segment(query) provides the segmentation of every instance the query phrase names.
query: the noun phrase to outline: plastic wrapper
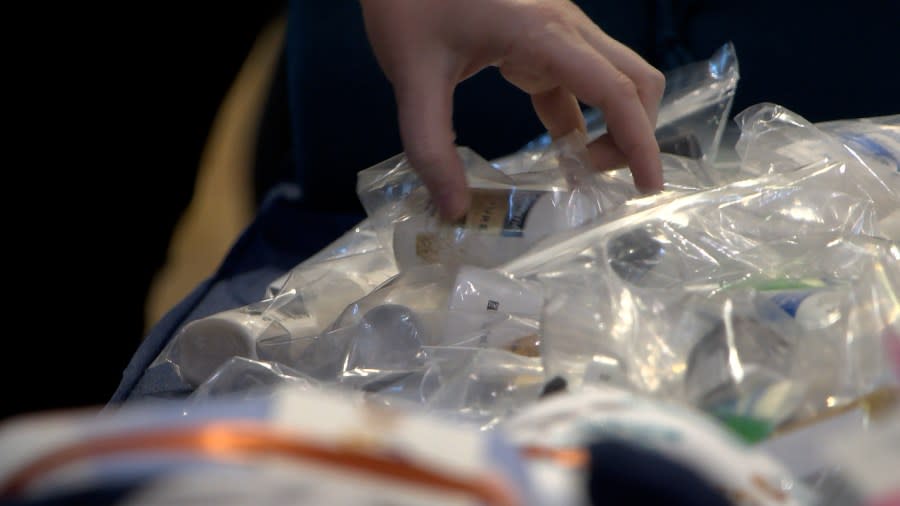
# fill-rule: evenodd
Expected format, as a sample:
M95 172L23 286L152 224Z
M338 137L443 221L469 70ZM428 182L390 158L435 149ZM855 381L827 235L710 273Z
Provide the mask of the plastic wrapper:
M427 266L404 272L369 295L350 305L326 332L316 336L302 337L279 336L261 340L258 347L261 357L288 365L321 381L337 383L364 391L389 403L398 400L434 405L451 405L453 401L431 400L437 393L442 400L452 397L453 384L474 361L480 364L479 351L494 350L529 361L540 370L539 347L539 319L544 300L540 285L511 279L498 272L470 267L450 269L440 266ZM516 382L514 375L500 376L505 380ZM501 360L497 365L501 369L507 364Z
M863 162L897 194L900 187L900 114L882 117L828 122L815 125L822 131L836 138L851 156ZM896 241L900 241L900 206L891 211L888 207L887 215L880 220L882 235Z
M155 365L168 364L176 368L181 379L186 383L195 387L203 382L220 366L232 357L242 357L253 360L258 359L257 344L262 339L315 336L330 326L347 305L369 293L397 273L392 252L370 237L374 232L365 223L323 252L294 269L269 288L270 297L254 304L194 321L182 328L158 358Z
M370 392L391 386L396 388L405 381L415 378L422 380L429 364L423 347L438 332L432 316L445 306L450 283L449 274L439 266L404 273L392 279L377 290L350 305L321 334L308 336L281 336L262 340L259 345L260 354L264 359L283 363L323 381L340 383ZM413 390L417 390L422 384L415 384Z
M487 162L465 149L459 151L466 166L473 203L466 216L457 223L445 223L438 217L427 193L403 158L390 160L360 173L358 192L373 222L381 224L380 238L393 250L400 271L427 264L464 265L492 268L521 255L543 239L605 217L638 196L627 169L599 173L590 168L582 135L573 133L556 141L538 153L517 155L524 169L514 173L492 168ZM667 182L666 189L673 193L688 193L717 186L718 174L696 161L676 156L663 156L663 166Z
M490 427L536 398L544 381L558 375L576 387L582 383L610 383L660 396L674 396L723 417L744 417L764 421L770 428L848 402L882 382L883 362L872 359L878 327L888 325L894 281L862 284L860 271L850 272L847 266L875 268L870 260L890 249L840 240L854 236L882 236L878 202L870 197L881 179L864 164L838 157L816 157L811 165L773 170L723 186L704 165L677 156L666 158L678 188L653 197L639 197L621 173L593 174L584 163L583 140L577 135L565 137L528 161L530 170L507 174L462 148L470 182L506 197L495 201L504 220L502 227L519 220L522 237L492 237L497 243L484 242L477 229L449 225L410 210L429 205L423 187L403 157L391 159L360 174L359 194L371 217L271 287L270 298L256 305L189 324L162 357L192 385L202 384L229 357L243 357L256 368L283 365L288 373L266 374L274 382L304 377L361 391L387 404L413 402ZM449 240L429 262L403 260L402 227ZM839 305L846 315L827 326L811 317L809 307ZM745 156L761 149L761 121L745 121ZM539 232L513 248L503 241L521 241L545 203L546 237ZM785 299L809 297L802 309L786 309ZM208 341L196 338L198 329L210 328ZM815 367L816 362L831 364L830 375ZM483 267L509 259L497 271ZM884 290L865 292L865 286L877 286ZM806 339L812 333L823 335L818 341ZM230 339L225 328L239 328ZM827 252L825 260L809 253Z
M533 403L539 398L545 383L545 378L540 358L492 348L474 350L453 348L434 352L439 362L443 351L447 356L447 363L458 362L452 367L444 367L449 373L440 386L428 400L426 408L453 418L485 428L492 428L512 414Z
M377 166L360 173L358 192L372 220L383 224L384 241L392 246L399 269L403 270L427 264L464 265L494 267L522 253L537 241L559 231L574 228L594 218L605 209L618 205L629 198L628 189L622 185L612 185L603 192L598 191L587 162L583 136L572 134L550 147L527 173L509 175L493 168L483 159L466 150L459 151L466 168L473 202L466 216L457 223L444 223L439 217L426 191L405 161L391 162L387 167Z
M518 277L534 274L553 264L596 253L598 240L606 237L612 246L612 254L629 255L628 251L646 252L659 251L643 261L646 265L657 263L652 275L638 284L660 288L684 281L684 276L713 267L721 273L730 264L757 265L761 270L774 265L765 244L770 243L788 247L804 236L828 234L836 238L854 235L879 236L877 214L864 189L844 184L847 164L821 161L798 169L794 172L741 181L684 196L667 194L631 201L617 212L618 217L571 233L562 233L537 245L529 252L499 267L503 271ZM656 248L657 242L662 246L672 242L687 246L698 245L691 254L667 256L664 247ZM689 234L682 239L677 234Z
M871 420L866 399L897 392L899 382L891 358L900 344L900 253L891 220L900 207L892 160L892 118L815 126L777 106L762 104L740 114L739 164L733 169L717 171L702 157L663 155L667 191L649 197L637 194L625 169L596 174L587 166L584 137L574 133L542 148L492 165L464 147L459 150L473 195L473 208L460 223L445 223L438 219L423 185L402 155L360 172L358 194L370 216L354 230L274 283L262 302L194 322L183 328L156 362L170 368L205 402L230 394L255 402L275 385L287 384L304 393L339 386L384 407L413 406L485 430L499 430L561 385L572 391L612 387L649 396L638 403L652 411L674 401L712 416L746 441L757 443L789 469L747 486L746 477L724 476L707 467L733 450L718 446L713 456L686 456L662 447L655 449L698 468L738 499L761 502L799 498L783 478L791 473L813 484L831 470L816 449L832 426L852 434ZM715 131L728 105L708 103L704 113ZM641 427L640 417L612 421L612 426ZM559 433L578 433L576 416Z
M880 166L879 171L890 172L900 171L900 113L888 116L834 121L815 124L817 128L825 133L837 138L848 152L852 152L872 165Z
M220 367L202 384L194 391L191 397L198 402L205 402L209 400L224 397L234 400L239 394L243 400L255 396L269 396L276 387L289 386L293 390L303 392L319 388L318 382L311 378L280 363L269 363L256 361L241 357L233 357Z
M371 256L378 262L383 258L389 259L386 266L378 267L378 269L386 269L389 276L397 273L396 267L389 264L393 256L392 252L385 252L385 244L378 240L377 227L371 220L364 220L355 227L347 232L331 244L271 283L267 291L266 298L271 298L284 291L303 287L304 278L293 274L303 272L308 268L327 261L333 261L344 258L358 256L362 257ZM362 270L359 274L369 274Z
M874 204L881 226L882 235L898 241L898 223L900 219L900 163L900 128L897 124L897 116L886 118L880 121L845 121L826 126L824 131L790 110L774 104L759 104L744 111L736 118L743 132L735 148L742 159L740 176L780 173L793 170L800 166L823 160L838 161L847 165L841 187L853 186L856 193L863 195Z
M359 340L360 331L371 327L351 328L365 312L383 304L414 305L419 319L443 321L441 328L429 328L429 335L464 341L478 337L464 334L486 326L481 317L442 301L430 307L414 293L402 300L371 298L347 313L345 309L402 270L444 264L449 270L461 266L493 266L525 252L535 243L559 231L570 230L617 210L636 195L628 175L620 171L598 175L587 168L583 137L573 133L529 158L530 170L514 174L504 174L467 149L460 148L476 203L463 224L443 224L435 215L421 182L401 155L359 173L359 195L371 217L325 249L271 284L265 301L195 321L181 329L153 366L157 369L169 368L177 381L193 388L202 383L222 364L233 356L292 364L303 354L323 353L323 343L350 343ZM520 319L540 320L541 294L518 299L507 292L507 303L525 304L528 308L503 308L490 324L489 341L510 340ZM676 157L665 158L671 193L687 193L712 186L716 175L694 161ZM319 358L317 370L323 372L331 362ZM449 281L437 292L446 299ZM456 301L468 308L474 299L469 295L468 302ZM460 272L470 272L477 267L466 267ZM392 292L388 287L378 297ZM310 343L316 345L301 353ZM327 332L331 339L320 339ZM455 317L445 317L449 310Z
M795 171L741 182L673 199L614 221L599 224L566 239L553 241L502 267L508 273L542 282L547 300L542 321L542 352L549 375L563 375L572 382L612 382L659 396L680 398L724 417L738 416L762 420L775 426L797 416L805 416L865 394L887 380L881 342L900 314L897 298L900 252L893 243L867 237L879 236L874 205L860 188L840 184L849 168L846 164L822 162Z
M739 79L738 62L734 46L729 43L720 48L707 60L680 67L666 74L666 87L659 109L656 136L662 151L695 160L701 160L710 164L715 161L724 129L727 123ZM607 132L603 113L596 109L589 109L585 114L589 139L593 140ZM495 161L497 165L508 171L518 171L524 157L518 154ZM526 154L538 153L552 142L548 134L529 143L524 150Z

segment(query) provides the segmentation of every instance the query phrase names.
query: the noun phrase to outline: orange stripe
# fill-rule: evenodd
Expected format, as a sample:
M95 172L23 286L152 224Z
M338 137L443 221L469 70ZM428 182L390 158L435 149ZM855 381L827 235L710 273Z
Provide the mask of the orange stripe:
M297 460L307 460L327 465L346 468L386 479L421 485L444 491L463 493L477 498L486 504L500 506L516 506L520 503L512 492L494 480L458 477L436 472L393 458L373 455L349 448L333 448L298 439L296 435L280 434L261 424L241 422L211 424L198 427L178 428L112 436L76 443L37 459L17 472L0 487L0 498L7 498L20 494L31 484L42 476L80 460L114 455L129 452L153 451L178 452L201 455L208 458L217 459L278 455Z
M586 466L590 459L588 452L582 449L576 448L552 448L536 446L526 446L522 448L522 455L528 459L538 459L553 460L558 464L566 467L579 468Z

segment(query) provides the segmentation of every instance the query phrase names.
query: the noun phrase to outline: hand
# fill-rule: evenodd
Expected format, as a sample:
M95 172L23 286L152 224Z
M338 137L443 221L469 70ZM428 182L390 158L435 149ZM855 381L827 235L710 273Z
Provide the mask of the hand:
M453 93L457 83L488 66L496 65L507 80L530 95L535 111L552 136L557 137L585 127L578 100L604 111L609 133L588 145L591 160L600 170L629 164L637 188L648 192L662 188L661 162L654 132L659 103L665 84L662 74L622 44L609 37L569 0L361 0L368 36L382 68L392 84L397 100L400 130L406 153L446 219L460 218L469 205L464 171L455 149L452 121Z

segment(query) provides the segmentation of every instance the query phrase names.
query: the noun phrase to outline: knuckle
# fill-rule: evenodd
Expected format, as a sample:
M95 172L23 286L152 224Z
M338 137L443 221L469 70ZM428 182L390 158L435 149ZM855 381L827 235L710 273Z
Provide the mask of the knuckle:
M634 160L649 153L658 153L659 149L658 145L652 138L642 139L626 140L620 145L620 149L627 159Z
M638 96L638 90L636 84L626 75L622 73L618 73L614 78L613 83L613 93L620 99L636 99Z
M650 96L656 99L660 99L665 91L666 81L664 74L660 71L658 69L652 68L642 77L640 86L647 91Z
M566 23L567 15L559 6L559 2L545 0L532 3L527 12L530 18L546 25L562 25Z
M537 1L521 10L523 17L518 25L520 28L516 37L526 45L539 44L555 40L564 40L574 29L570 14L559 6L559 1Z

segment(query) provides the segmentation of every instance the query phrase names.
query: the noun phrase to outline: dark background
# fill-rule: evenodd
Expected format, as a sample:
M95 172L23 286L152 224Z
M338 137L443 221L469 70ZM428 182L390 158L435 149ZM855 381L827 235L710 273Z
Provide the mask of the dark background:
M110 397L143 332L143 302L151 279L163 262L171 230L190 199L200 153L218 106L264 23L287 10L284 1L216 2L200 0L59 9L48 7L12 48L21 65L14 74L24 88L11 97L24 115L13 124L10 151L21 150L7 162L7 248L15 259L9 262L8 323L1 416L28 411L102 404ZM709 57L722 43L735 42L742 74L732 114L762 100L782 104L813 121L900 113L900 44L897 40L900 3L893 0L823 1L659 1L611 0L577 2L603 29L664 70ZM280 179L301 181L305 207L322 213L361 212L354 193L356 172L401 151L391 92L367 46L356 1L297 1L289 35L292 51L273 87L262 128L255 172L258 196ZM496 71L489 69L459 86L455 120L459 142L490 158L511 152L542 132L525 95L503 82ZM289 113L290 96L298 111L293 125Z

